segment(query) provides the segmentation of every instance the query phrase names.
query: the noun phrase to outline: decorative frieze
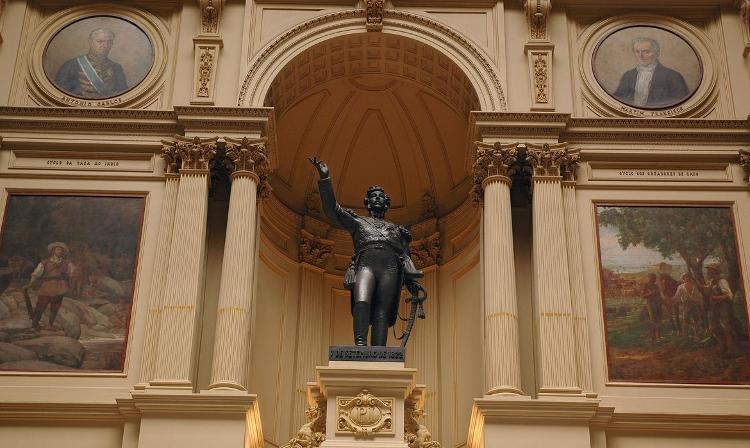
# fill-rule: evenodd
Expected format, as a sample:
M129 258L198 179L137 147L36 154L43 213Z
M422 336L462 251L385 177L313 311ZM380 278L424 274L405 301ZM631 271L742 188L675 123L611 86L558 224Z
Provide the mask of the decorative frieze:
M510 167L517 161L517 144L504 144L497 142L490 144L482 142L476 142L476 150L474 162L472 167L473 183L473 187L470 193L475 203L480 204L483 199L484 182L489 178L497 176L510 185L509 171Z
M331 255L335 241L324 239L301 228L300 234L299 261L310 264L323 269Z
M363 389L356 397L337 397L336 401L337 411L337 432L348 433L354 433L358 435L371 435L376 433L391 434L395 433L393 418L395 398L380 398L370 393L367 389Z
M366 0L366 29L369 31L381 31L383 27L383 12L385 4L385 0Z

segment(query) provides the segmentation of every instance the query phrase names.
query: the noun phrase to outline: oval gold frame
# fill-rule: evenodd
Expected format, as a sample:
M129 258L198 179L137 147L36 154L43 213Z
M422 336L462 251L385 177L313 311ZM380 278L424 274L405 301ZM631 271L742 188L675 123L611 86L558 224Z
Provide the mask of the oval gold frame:
M93 6L86 6L68 9L57 13L42 22L37 29L41 31L33 46L29 66L29 91L43 105L56 106L89 107L118 107L141 108L149 105L157 98L163 85L163 80L167 65L166 38L167 32L157 18L142 10L111 4L101 4ZM154 62L146 77L136 86L121 95L105 99L84 99L69 95L58 88L48 79L43 67L43 56L48 44L59 32L72 23L84 19L103 15L130 21L144 32L153 45Z
M584 43L579 54L579 72L582 80L584 102L601 116L630 117L704 117L716 104L717 64L710 50L710 42L703 32L691 25L677 19L663 16L638 14L619 16L602 20L590 26L584 33L581 39ZM602 42L616 32L633 26L643 26L659 28L672 33L681 38L694 50L703 69L702 78L698 87L687 99L670 108L648 109L631 106L619 101L611 95L599 84L593 71L593 58L596 50Z

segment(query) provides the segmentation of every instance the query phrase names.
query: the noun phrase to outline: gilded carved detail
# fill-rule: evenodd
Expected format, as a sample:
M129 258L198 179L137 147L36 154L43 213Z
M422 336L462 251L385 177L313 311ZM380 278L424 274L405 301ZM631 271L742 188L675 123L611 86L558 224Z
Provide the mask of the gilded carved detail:
M271 171L267 151L266 142L266 138L256 139L252 139L245 137L241 139L235 139L226 137L226 156L229 167L233 173L246 172L252 172L258 176L258 193L261 198L266 198L270 192L270 187L268 184L268 177Z
M549 103L548 66L548 53L532 53L533 66L532 64L535 101L537 103Z
M404 439L410 448L440 448L441 444L439 442L432 440L432 435L425 425L420 424L419 419L425 415L423 409L418 408L418 404L413 399L406 399L404 405L405 416L404 427Z
M199 0L199 4L201 11L201 34L218 34L220 17L223 4L223 0Z
M196 96L204 98L210 97L210 86L215 60L215 49L211 47L203 47L200 53L198 70L197 91Z
M524 0L524 10L526 11L529 28L529 36L530 40L548 40L547 22L552 5L551 4L551 0Z
M326 427L326 410L323 402L306 409L305 414L309 421L301 426L296 435L287 444L282 446L282 448L315 448L319 447L326 437L325 433Z
M422 269L439 263L440 259L440 234L437 232L427 237L414 241L410 244L410 255L412 260L418 269Z
M571 158L577 158L577 154L567 150L566 144L559 144L551 145L546 143L541 145L533 144L526 144L527 152L527 157L533 169L534 176L562 176L563 167L571 163Z
M392 434L394 430L393 417L395 398L380 398L373 395L365 388L355 397L337 397L336 401L337 407L337 432L348 433L354 433L358 435L370 435L376 433L385 433Z
M746 180L750 181L750 150L744 149L740 149L740 165L744 168L746 175Z
M166 164L165 169L165 174L178 174L181 161L179 152L178 151L175 142L166 141L162 141L163 145L162 149L161 156L165 161Z
M174 152L181 162L180 170L208 170L211 161L216 152L218 137L208 138L202 138L198 137L188 138L180 136L175 136L175 141L163 141L163 145L174 147L168 151L166 149L162 152Z
M331 255L334 244L333 240L326 240L303 229L300 232L299 261L323 268Z
M385 4L385 0L366 0L366 29L369 31L381 31L383 26L383 12Z
M480 142L475 142L476 150L473 167L472 166L473 184L471 192L472 197L475 203L481 203L483 195L483 183L485 179L491 176L499 176L508 177L510 167L517 161L517 144L502 144L498 142L491 144Z

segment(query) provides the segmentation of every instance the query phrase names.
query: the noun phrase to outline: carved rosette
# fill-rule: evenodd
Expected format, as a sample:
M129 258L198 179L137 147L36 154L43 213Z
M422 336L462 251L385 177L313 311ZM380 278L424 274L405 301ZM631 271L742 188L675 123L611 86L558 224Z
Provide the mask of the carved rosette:
M498 142L491 144L480 142L476 142L476 150L474 162L472 169L473 181L473 186L470 193L475 203L481 204L483 196L483 182L488 178L494 176L502 176L506 182L510 183L509 172L510 167L517 161L517 144L502 144Z
M440 259L440 234L436 232L428 237L414 241L410 245L410 256L415 265L419 270L439 263Z
M282 448L314 448L319 447L326 438L325 432L326 428L326 415L325 402L314 405L305 411L305 415L309 421L301 426L296 435L287 444L282 446Z
M552 7L551 0L524 0L524 9L526 13L529 30L529 36L530 40L548 40L547 21Z
M569 154L566 148L566 144L559 144L551 145L546 143L541 145L533 144L526 144L528 159L534 171L534 177L561 177L561 167L567 163Z
M385 0L366 0L366 29L369 31L381 31L383 26L383 13L385 4Z
M393 414L395 398L380 398L373 395L365 388L355 397L337 397L336 401L337 407L337 432L346 433L353 433L357 435L371 435L375 433L394 434Z
M244 137L241 139L226 138L226 157L228 165L234 176L243 173L254 173L258 178L258 193L261 198L266 198L270 192L270 187L268 184L268 177L271 170L267 152L266 139L252 139Z
M300 232L299 261L313 265L319 268L323 268L330 257L333 249L334 241L330 240L326 240L303 229Z
M745 171L746 175L746 180L750 181L750 150L744 149L740 149L740 164Z
M423 425L419 421L425 414L423 409L418 408L417 401L410 399L406 399L404 405L405 416L404 427L404 439L410 448L440 448L441 444L437 441L432 440L432 436L429 430Z

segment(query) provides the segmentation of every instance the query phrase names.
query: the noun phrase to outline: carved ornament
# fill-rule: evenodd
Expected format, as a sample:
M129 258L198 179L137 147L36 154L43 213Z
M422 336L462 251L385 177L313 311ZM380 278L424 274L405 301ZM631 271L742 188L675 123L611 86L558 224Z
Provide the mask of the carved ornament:
M206 98L210 97L210 89L209 89L213 71L215 60L215 49L210 47L203 47L200 53L198 69L197 91L196 95L197 97Z
M552 176L559 177L561 174L561 165L564 163L567 153L565 144L561 144L551 145L546 143L541 145L533 144L526 144L527 152L527 158L533 169L534 176Z
M543 53L532 53L532 67L535 103L549 103L549 80L548 57L548 53L541 52Z
M166 164L165 169L165 174L178 174L181 162L180 155L177 149L177 145L172 142L166 141L162 141L163 144L161 156L165 161Z
M219 30L219 24L224 1L225 0L199 0L199 4L201 12L201 34L218 34Z
M337 432L348 433L354 433L358 435L370 435L376 433L383 433L390 434L394 433L393 415L395 398L379 398L373 395L368 390L364 389L355 397L337 397L336 401L337 407Z
M411 399L406 399L404 405L405 416L404 427L404 439L410 448L440 448L441 444L437 441L432 440L432 435L425 425L420 424L419 420L425 415L423 409L418 408L417 402Z
M241 139L235 139L226 137L226 157L230 170L235 174L245 172L251 172L258 176L258 195L262 198L266 198L270 192L270 187L268 184L268 177L271 171L267 151L265 138L257 139L252 139L245 137Z
M385 0L366 0L366 29L369 31L381 31L383 26L383 12L385 4Z
M315 266L322 269L331 255L334 244L334 241L324 239L301 228L300 234L299 261Z
M436 232L428 237L415 241L410 244L410 256L418 269L422 269L439 263L440 259L440 234Z
M525 0L523 5L527 16L527 20L529 27L529 40L548 40L547 21L552 7L551 0Z
M517 144L503 144L498 142L491 144L480 142L476 142L476 150L473 167L472 166L473 186L471 193L472 197L475 203L481 203L483 195L483 183L486 178L493 176L500 176L505 177L509 183L509 168L516 162L517 156Z
M175 136L173 141L161 141L166 146L172 146L175 152L181 161L181 170L209 170L209 166L212 159L216 153L218 137L208 138L202 138L198 137L188 138L181 136Z
M746 180L750 181L750 150L744 149L740 149L740 164L745 171L746 175Z
M309 421L301 426L296 435L287 444L282 446L282 448L317 448L326 438L325 432L326 426L326 411L325 407L321 407L319 403L305 410L305 414Z

